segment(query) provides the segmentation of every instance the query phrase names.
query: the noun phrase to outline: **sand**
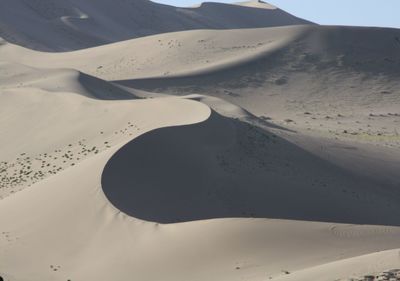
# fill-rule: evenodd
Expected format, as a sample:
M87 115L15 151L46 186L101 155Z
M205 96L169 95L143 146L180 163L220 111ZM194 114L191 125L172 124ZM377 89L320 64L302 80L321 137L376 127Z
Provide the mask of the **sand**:
M205 3L195 8L176 8L145 1L116 1L112 6L106 1L26 1L18 0L0 9L0 65L0 275L5 281L79 280L183 280L255 280L346 280L400 268L400 212L399 201L400 139L398 133L400 98L399 79L400 47L397 29L321 26L311 25L266 3L252 1L233 5ZM143 15L132 23L128 16L134 7L134 15L158 14L161 18L151 27ZM17 12L24 17L13 17L10 11Z

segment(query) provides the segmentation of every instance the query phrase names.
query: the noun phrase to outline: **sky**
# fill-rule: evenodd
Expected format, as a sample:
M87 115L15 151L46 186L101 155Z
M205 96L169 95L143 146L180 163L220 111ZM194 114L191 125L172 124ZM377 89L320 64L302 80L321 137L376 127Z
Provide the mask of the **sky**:
M330 25L345 25L368 26L393 27L400 28L400 0L268 0L265 1L276 6L292 14L319 24ZM154 0L152 1L181 7L193 5L203 1L191 0ZM209 2L217 2L230 3L239 1L219 0Z

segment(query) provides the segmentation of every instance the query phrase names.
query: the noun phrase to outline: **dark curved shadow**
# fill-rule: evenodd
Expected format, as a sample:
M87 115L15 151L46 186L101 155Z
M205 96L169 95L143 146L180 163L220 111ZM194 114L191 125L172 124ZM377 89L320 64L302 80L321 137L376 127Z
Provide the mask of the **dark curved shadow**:
M384 184L384 178L371 179L353 174L313 155L267 131L261 130L246 123L223 117L214 112L208 120L202 123L191 125L158 129L138 137L122 148L109 160L102 174L102 185L105 195L114 206L130 216L149 221L167 223L229 217L254 217L364 224L393 225L400 225L400 195Z
M93 76L88 75L80 72L78 78L78 80L82 86L86 89L91 96L97 99L106 100L126 100L137 99L138 97L134 95L134 90L128 92L127 88L123 88L119 85L115 85L111 82L106 81Z

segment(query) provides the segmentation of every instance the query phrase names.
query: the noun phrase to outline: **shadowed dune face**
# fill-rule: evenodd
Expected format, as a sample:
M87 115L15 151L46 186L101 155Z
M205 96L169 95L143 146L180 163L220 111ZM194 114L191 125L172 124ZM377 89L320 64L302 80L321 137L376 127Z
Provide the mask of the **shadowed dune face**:
M171 223L204 219L231 217L257 217L350 223L400 225L400 208L395 203L398 196L378 180L374 182L338 167L309 153L271 133L242 122L213 113L207 121L194 125L164 128L153 131L139 137L125 146L112 157L103 171L102 180L103 189L106 196L115 207L131 216L145 220L163 223Z
M289 25L310 24L310 22L300 19L279 9L271 9L263 8L261 4L257 5L235 5L211 3L206 3L197 8L179 8L160 4L145 0L116 0L112 1L104 0L95 1L69 0L3 0L0 4L0 36L10 42L29 48L45 51L62 51L75 50L145 36L169 32L198 29L225 29L265 27ZM14 15L16 10L20 16Z
M97 78L83 73L80 73L78 80L81 84L84 89L88 92L95 98L105 100L128 100L137 98L133 93L123 89L111 83Z

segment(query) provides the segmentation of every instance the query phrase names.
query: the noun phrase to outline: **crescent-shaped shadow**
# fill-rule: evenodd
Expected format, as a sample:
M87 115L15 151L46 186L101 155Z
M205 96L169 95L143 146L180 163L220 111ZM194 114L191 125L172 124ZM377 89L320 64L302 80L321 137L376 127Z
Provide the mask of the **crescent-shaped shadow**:
M223 117L213 111L208 120L198 124L157 129L138 137L120 149L107 163L102 174L102 187L107 198L116 208L129 215L140 219L161 223L173 223L206 219L236 217L253 217L363 224L390 225L400 225L400 209L398 196L383 191L384 186L377 178L376 182L334 165L273 134L237 120Z

